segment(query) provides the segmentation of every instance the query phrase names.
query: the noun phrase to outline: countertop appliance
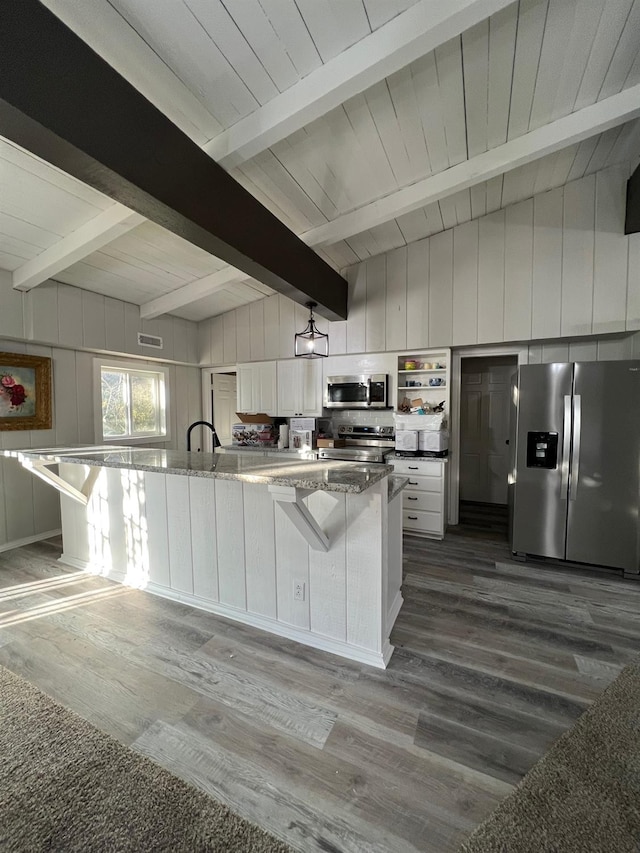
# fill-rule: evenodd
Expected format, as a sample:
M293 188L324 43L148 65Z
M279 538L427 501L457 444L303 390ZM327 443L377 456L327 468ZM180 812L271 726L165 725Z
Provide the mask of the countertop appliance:
M365 409L388 408L388 374L361 374L360 375L336 376L327 377L324 398L324 407L331 409Z
M318 459L327 459L373 463L384 463L386 456L394 451L395 435L393 426L359 425L343 424L338 426L338 437L345 440L346 446L338 448L318 448Z
M631 574L640 574L640 361L561 363L522 366L514 377L512 386L511 469L509 496L511 550L518 554L530 554L622 569Z

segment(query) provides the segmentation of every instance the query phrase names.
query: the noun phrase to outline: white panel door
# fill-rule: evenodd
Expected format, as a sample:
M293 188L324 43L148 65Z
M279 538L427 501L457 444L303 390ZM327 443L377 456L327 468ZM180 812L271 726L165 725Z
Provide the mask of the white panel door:
M496 365L487 362L479 364L476 372L465 371L462 375L461 402L461 430L460 499L465 500L501 504L507 504L507 479L509 452L506 442L509 434L509 404L510 380L516 365Z
M236 414L237 404L237 380L234 374L222 374L212 373L211 378L212 410L212 421L219 439L222 445L231 444L232 440L232 426L237 420Z

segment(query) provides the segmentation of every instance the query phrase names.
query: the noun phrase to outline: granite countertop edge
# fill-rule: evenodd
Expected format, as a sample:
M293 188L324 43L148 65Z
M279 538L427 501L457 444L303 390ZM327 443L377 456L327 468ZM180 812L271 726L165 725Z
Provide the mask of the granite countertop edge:
M389 476L389 484L388 501L390 502L409 484L409 478L407 477L396 475Z
M52 464L62 463L83 464L92 466L215 479L234 480L262 485L280 485L316 491L357 494L364 492L376 483L393 474L392 465L364 464L329 460L325 461L288 459L284 463L282 456L269 463L269 456L261 456L251 465L250 454L218 454L192 453L145 448L114 447L92 448L85 451L79 448L67 449L61 447L4 451L4 455L16 457L22 456L32 459L43 459ZM144 461L144 452L159 455L162 461ZM219 470L205 467L209 464L227 466L229 470ZM282 473L274 474L269 470L283 465L287 467ZM109 458L126 452L129 458ZM232 462L220 460L240 459L235 467ZM193 462L200 463L201 467L190 467Z

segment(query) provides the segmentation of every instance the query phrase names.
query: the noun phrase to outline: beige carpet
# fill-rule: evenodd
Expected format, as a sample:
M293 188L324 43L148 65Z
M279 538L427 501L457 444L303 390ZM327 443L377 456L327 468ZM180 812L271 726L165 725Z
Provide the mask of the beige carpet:
M514 792L507 797L461 848L464 853L640 853L640 663L627 666L579 719L574 727L559 738L549 751L527 774Z
M0 666L0 850L27 853L62 851L69 853L120 853L127 851L186 853L290 853L290 848L234 814L224 806L97 729L19 677Z

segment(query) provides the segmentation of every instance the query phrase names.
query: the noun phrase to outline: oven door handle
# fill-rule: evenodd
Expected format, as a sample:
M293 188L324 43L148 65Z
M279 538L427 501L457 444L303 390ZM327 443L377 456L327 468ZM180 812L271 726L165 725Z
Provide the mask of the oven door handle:
M367 387L366 404L367 406L371 406L371 379L370 376L367 380Z

